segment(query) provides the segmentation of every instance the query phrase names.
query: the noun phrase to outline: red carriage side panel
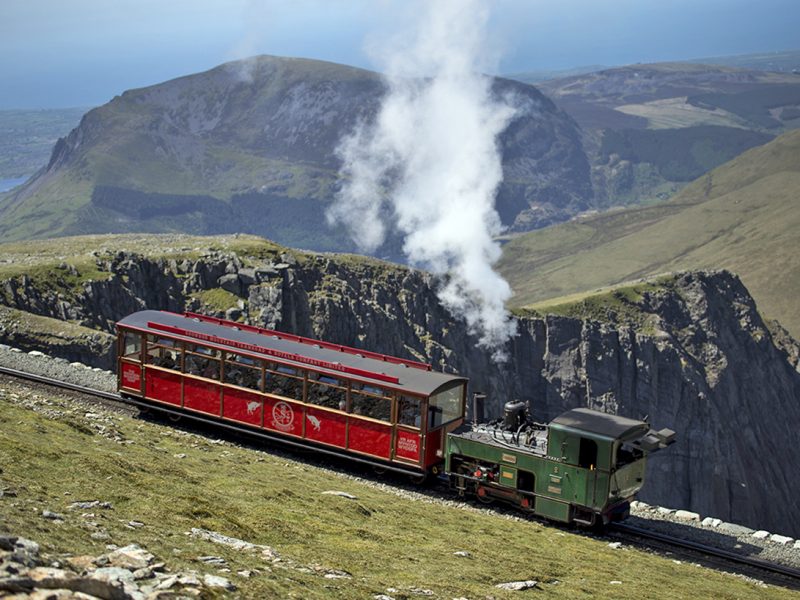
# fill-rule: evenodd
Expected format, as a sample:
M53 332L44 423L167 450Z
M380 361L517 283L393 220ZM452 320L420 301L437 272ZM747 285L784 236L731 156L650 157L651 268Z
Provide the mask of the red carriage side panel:
M321 442L326 444L345 448L346 444L346 427L347 417L343 414L323 410L310 406L306 410L305 437L310 440Z
M392 428L390 424L379 423L365 420L352 418L350 421L349 432L349 441L348 448L351 450L372 455L389 460L391 456L391 434Z
M181 375L178 373L172 373L149 368L146 373L145 392L147 397L159 401L179 406L181 405Z
M283 399L266 396L264 399L264 419L263 424L264 428L279 432L296 436L302 436L303 430L303 405Z
M421 450L421 435L417 432L399 429L398 428L396 441L395 456L406 460L410 460L416 463L420 462Z
M216 415L220 415L220 387L218 383L206 382L196 379L190 377L186 377L184 383L184 407L206 413Z
M125 389L131 390L141 394L141 374L142 368L140 364L121 362L121 387Z
M262 422L262 418L263 400L259 395L241 390L228 388L224 388L223 405L223 417L233 420L252 425L260 426Z
M436 452L442 450L443 452L443 446L442 442L443 438L444 428L440 428L427 434L426 439L425 455L424 466L427 468L435 464L443 461L442 455Z

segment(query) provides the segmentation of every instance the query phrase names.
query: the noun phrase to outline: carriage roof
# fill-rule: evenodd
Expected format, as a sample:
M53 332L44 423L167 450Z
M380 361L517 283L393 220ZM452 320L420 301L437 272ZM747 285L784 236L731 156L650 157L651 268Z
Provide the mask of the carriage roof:
M275 360L302 368L312 368L317 371L374 385L379 385L410 394L429 396L441 388L468 381L461 376L433 371L427 364L288 334L192 313L179 314L165 311L146 310L131 314L118 322L118 326L136 329L150 334L223 347L228 350Z

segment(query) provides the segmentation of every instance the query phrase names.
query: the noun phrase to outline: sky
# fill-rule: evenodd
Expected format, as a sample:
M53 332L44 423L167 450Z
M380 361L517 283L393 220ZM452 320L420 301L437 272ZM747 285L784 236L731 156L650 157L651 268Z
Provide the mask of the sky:
M49 108L100 105L125 90L208 69L227 61L259 54L314 58L374 69L381 63L375 57L383 39L391 35L398 23L413 16L421 0L0 0L0 108ZM539 70L554 70L589 65L614 65L785 50L800 48L800 2L794 0L536 0L484 0L491 5L489 40L484 70L494 73L514 73Z

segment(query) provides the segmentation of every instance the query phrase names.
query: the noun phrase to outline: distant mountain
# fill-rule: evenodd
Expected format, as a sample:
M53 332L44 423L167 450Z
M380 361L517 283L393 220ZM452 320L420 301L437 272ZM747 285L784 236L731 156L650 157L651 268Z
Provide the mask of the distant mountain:
M514 306L530 305L557 297L577 294L663 272L690 269L727 269L739 275L766 316L778 319L794 337L800 336L800 255L797 251L800 226L798 195L800 188L800 130L783 135L761 147L750 150L692 183L670 201L652 206L613 211L520 236L506 244L499 267L515 291Z
M783 51L736 55L729 55L681 60L681 63L730 67L740 69L786 73L800 73L800 49ZM544 81L582 75L595 72L611 70L620 65L586 65L563 69L541 69L507 74L506 77L531 84L537 84ZM654 63L658 64L677 64L675 63Z
M340 140L358 121L373 118L386 88L377 73L320 61L263 56L225 64L211 70L125 93L84 116L79 126L55 145L48 165L14 194L0 199L0 238L9 240L84 233L121 232L255 233L290 245L318 250L351 250L354 244L340 231L328 228L323 213L339 186L335 148ZM513 93L521 109L501 139L505 180L499 191L497 207L503 222L523 230L562 220L594 206L588 162L576 124L535 88L515 81L495 79L494 90L499 94Z
M586 147L592 161L592 177L598 205L609 206L658 201L670 197L690 181L748 149L767 142L776 135L800 126L800 74L776 73L688 63L659 63L646 65L634 65L542 82L538 86L580 124L586 135Z
M549 80L570 77L609 69L613 67L605 65L587 65L571 68L555 70L549 70L543 69L510 74L506 75L507 78L516 80L530 84L536 84L540 82Z
M800 50L781 51L739 55L711 57L693 59L686 62L714 65L719 65L747 69L780 72L800 72Z

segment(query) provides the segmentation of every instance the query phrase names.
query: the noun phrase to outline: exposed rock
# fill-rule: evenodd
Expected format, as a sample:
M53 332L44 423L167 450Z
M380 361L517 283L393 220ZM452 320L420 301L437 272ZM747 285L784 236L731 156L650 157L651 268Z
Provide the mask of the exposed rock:
M198 561L208 564L224 566L227 565L227 561L224 558L216 556L202 556L197 558Z
M223 577L209 574L205 574L203 578L203 582L207 587L214 588L220 588L227 591L235 591L237 587L227 579Z
M346 492L341 491L327 490L327 491L320 492L324 495L332 495L354 500L357 499L357 496Z
M194 537L231 547L236 550L253 551L259 552L264 559L269 560L274 560L280 557L278 553L271 547L264 545L255 544L236 538L231 537L215 532L198 528L192 528L190 534Z
M700 521L700 515L697 513L685 510L678 510L674 512L674 517L679 520L694 521Z
M94 500L92 501L76 501L69 505L68 509L74 509L78 508L83 509L88 509L98 507L98 508L109 509L113 508L110 502L102 502L98 500Z
M213 589L231 591L237 589L226 578L213 575L198 576L196 572L181 573L170 575L162 572L165 566L162 562L134 570L125 566L133 563L152 562L153 556L135 544L112 550L109 554L96 557L86 556L72 557L66 561L67 565L81 573L64 568L57 562L44 566L36 543L20 538L5 536L0 539L1 548L7 553L9 548L16 552L11 555L12 563L5 557L0 558L0 593L24 594L26 598L77 600L101 599L106 600L140 600L162 598L180 598L207 594ZM27 563L23 565L18 560L17 551L27 552ZM163 594L163 590L171 590L169 596Z
M242 292L241 282L237 274L226 274L218 279L218 283L219 287L236 295L240 296Z
M535 580L526 580L524 581L517 581L497 584L495 587L501 589L515 591L521 591L537 587L539 582Z
M123 567L133 569L138 569L146 567L154 560L154 556L146 550L135 544L132 544L118 549L106 555L110 564L117 567Z
M766 539L770 536L770 532L764 530L760 530L753 533L752 537L756 539Z

